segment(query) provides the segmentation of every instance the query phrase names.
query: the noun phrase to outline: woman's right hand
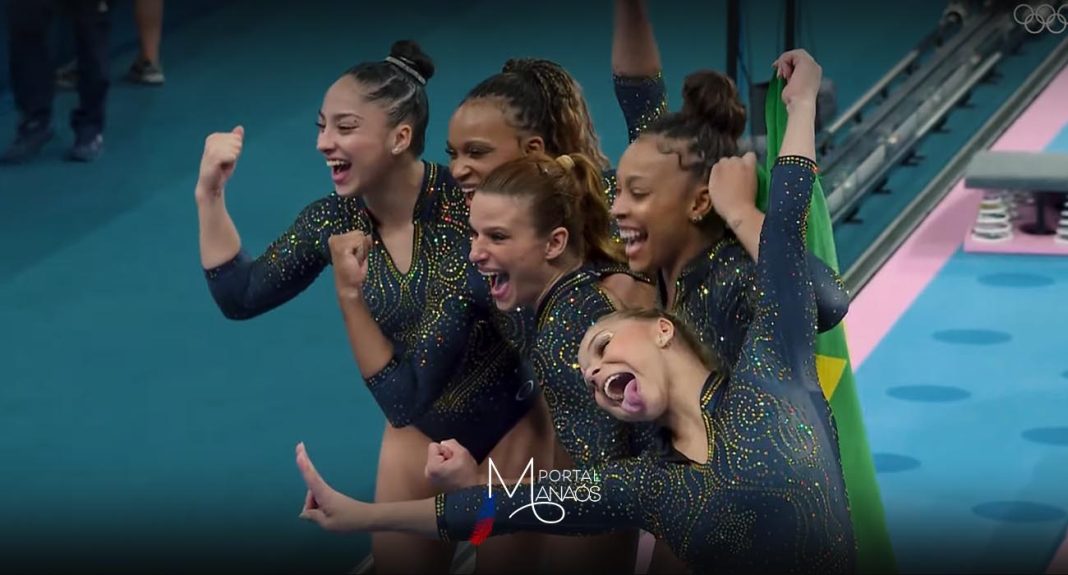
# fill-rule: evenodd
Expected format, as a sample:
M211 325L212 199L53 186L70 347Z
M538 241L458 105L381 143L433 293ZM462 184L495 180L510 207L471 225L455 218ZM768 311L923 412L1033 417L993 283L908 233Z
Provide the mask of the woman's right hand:
M299 518L316 523L325 530L339 532L367 530L370 526L371 504L355 500L335 490L324 481L315 468L306 451L304 444L300 443L296 448L296 463L306 484L307 492Z
M226 183L233 173L242 150L244 131L243 126L237 126L232 131L213 133L206 138L196 190L196 199L200 201L213 200L221 198Z
M443 491L453 491L479 484L478 465L471 454L460 444L455 440L451 439L438 443L431 443L428 447L428 455L425 470L426 476L431 483Z
M364 233L357 230L343 234L333 235L328 238L328 242L335 278L335 285L338 296L343 299L362 299L362 290L368 274L368 256L373 243L372 239Z

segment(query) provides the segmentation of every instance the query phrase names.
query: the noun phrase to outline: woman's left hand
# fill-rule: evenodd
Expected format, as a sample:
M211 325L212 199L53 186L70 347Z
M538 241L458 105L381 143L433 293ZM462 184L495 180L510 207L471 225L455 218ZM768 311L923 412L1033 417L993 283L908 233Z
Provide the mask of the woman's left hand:
M338 492L332 488L322 479L309 458L303 443L296 446L296 462L308 489L302 510L299 517L316 523L325 530L339 532L365 530L369 524L370 505L353 499Z
M786 81L782 94L783 101L789 107L799 103L815 105L818 95L822 78L822 68L807 51L800 49L784 52L773 64L777 71L778 75Z

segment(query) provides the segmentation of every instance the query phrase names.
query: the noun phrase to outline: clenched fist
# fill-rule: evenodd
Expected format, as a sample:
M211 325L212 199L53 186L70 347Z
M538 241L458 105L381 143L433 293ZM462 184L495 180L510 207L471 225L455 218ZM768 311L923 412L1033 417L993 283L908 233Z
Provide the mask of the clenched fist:
M328 241L334 271L336 287L339 297L362 297L362 289L367 276L368 266L368 257L372 244L372 239L361 231L354 231L343 234L331 236Z
M221 197L226 183L233 173L243 145L244 129L241 125L228 132L211 133L206 139L202 157L197 188L198 200L216 199Z
M754 153L750 152L741 157L724 157L715 164L710 172L709 181L709 192L714 208L721 218L731 225L734 219L755 209L755 199L757 190L756 157Z
M799 104L815 106L822 78L822 68L807 51L800 49L784 52L773 64L777 71L778 75L787 81L782 93L783 102L789 107Z
M444 491L453 491L474 485L478 485L478 464L467 450L456 440L451 439L438 443L431 443L428 447L428 455L425 470L426 476L431 483Z

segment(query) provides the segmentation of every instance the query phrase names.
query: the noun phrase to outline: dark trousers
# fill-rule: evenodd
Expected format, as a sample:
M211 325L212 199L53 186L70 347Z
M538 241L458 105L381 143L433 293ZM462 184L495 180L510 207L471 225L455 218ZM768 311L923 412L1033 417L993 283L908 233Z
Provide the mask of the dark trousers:
M20 130L29 131L44 129L51 123L55 84L55 68L48 45L49 33L55 17L60 13L72 19L77 51L79 107L71 113L71 126L77 135L83 137L102 133L105 122L105 102L109 84L108 41L110 22L110 2L106 0L8 0L9 47L11 83L16 106L21 115Z

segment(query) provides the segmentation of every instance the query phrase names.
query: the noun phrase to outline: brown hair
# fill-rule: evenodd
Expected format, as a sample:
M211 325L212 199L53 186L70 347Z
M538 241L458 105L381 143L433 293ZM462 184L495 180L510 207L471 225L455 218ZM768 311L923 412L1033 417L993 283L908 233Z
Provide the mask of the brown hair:
M714 371L721 367L715 356L709 348L702 343L695 330L686 322L672 313L652 308L624 308L605 315L598 319L598 323L611 320L631 320L654 321L661 319L669 320L675 328L675 332L689 350L696 354L704 367Z
M480 98L496 98L501 100L511 112L509 122L513 127L539 136L544 139L546 152L551 155L574 153L584 154L601 172L609 167L610 162L602 150L580 85L563 67L552 61L541 59L511 59L504 66L501 72L486 79L473 88L465 97L464 102Z
M581 154L565 154L554 159L542 153L533 153L506 163L491 172L479 187L478 192L530 198L533 223L538 233L547 234L557 227L564 227L569 233L569 247L575 250L584 261L625 262L619 245L612 238L610 228L611 217L600 171L589 158Z

